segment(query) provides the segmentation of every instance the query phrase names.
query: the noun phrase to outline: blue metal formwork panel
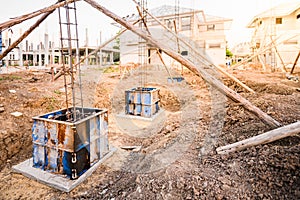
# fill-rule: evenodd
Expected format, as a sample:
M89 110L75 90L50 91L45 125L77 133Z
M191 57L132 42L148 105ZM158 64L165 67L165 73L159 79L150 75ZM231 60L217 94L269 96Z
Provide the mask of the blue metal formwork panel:
M127 114L145 117L152 117L152 115L156 113L159 109L159 100L160 102L159 95L159 89L155 88L137 87L139 88L135 88L128 90L125 91L125 114Z
M48 163L46 154L47 155L46 151L45 146L41 145L33 144L33 166L37 168L40 168L44 170Z
M32 129L33 151L33 166L49 172L65 174L72 179L76 178L86 171L90 167L101 159L105 155L109 152L108 145L108 115L107 110L103 110L90 108L84 108L83 111L85 117L74 122L68 121L66 117L67 111L66 109L35 117Z
M140 115L146 117L150 117L152 116L159 111L159 105L157 101L155 104L149 105L143 105L142 114Z
M47 143L47 129L44 122L42 121L34 121L32 128L32 136L33 142L37 144L44 145Z

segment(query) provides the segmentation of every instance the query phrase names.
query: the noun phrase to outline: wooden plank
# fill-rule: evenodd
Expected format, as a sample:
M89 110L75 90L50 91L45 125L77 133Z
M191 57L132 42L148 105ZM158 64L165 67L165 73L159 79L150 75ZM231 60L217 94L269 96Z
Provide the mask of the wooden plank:
M21 42L22 42L24 38L25 38L37 27L55 10L53 10L49 12L44 14L38 21L31 26L28 30L23 33L19 39L18 39L12 44L1 54L0 55L0 60L1 60L12 50Z
M35 17L44 13L51 12L55 10L55 9L63 6L69 3L71 3L75 1L80 1L78 0L67 0L60 2L59 0L58 3L52 5L43 9L38 10L34 12L17 17L14 18L10 20L3 23L0 23L0 30L5 30L5 29L13 26L27 20Z
M246 110L254 114L267 124L272 127L276 127L280 126L280 123L262 111L257 107L253 105L247 100L231 89L227 87L221 82L216 78L211 75L204 69L196 66L191 62L176 52L175 52L159 42L146 32L135 27L131 24L115 14L105 8L93 0L84 0L88 3L93 7L100 11L115 21L144 39L153 45L159 48L172 58L176 60L180 63L185 66L191 71L197 75L202 77L204 80L224 94L231 99L236 102L240 102Z
M280 139L300 133L300 121L297 122L286 126L281 127L277 129L273 130L267 132L247 139L231 144L217 148L216 150L218 154L224 154L228 153L242 150L247 148L250 147L258 145L263 144L269 143Z

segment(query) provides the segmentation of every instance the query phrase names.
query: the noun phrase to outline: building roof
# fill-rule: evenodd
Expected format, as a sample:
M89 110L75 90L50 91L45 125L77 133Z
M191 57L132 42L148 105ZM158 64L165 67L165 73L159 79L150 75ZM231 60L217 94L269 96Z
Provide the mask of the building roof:
M282 17L287 16L291 14L300 8L300 2L298 1L296 2L284 3L267 10L255 16L254 17L250 22L247 27L249 28L254 27L254 24L257 19L267 18L272 17Z
M162 16L175 15L176 9L176 7L174 6L168 5L165 5L158 7L150 10L150 13L155 16L158 17ZM190 8L186 8L180 7L178 8L178 12L179 14L186 13L191 13L193 12L197 10L195 10Z
M201 10L196 10L191 8L179 7L177 13L178 11L178 14L192 13L195 12L198 17L200 22L204 22L223 21L232 21L231 19L215 16L204 14L205 13ZM149 10L149 11L152 15L156 17L169 16L175 16L176 11L176 7L171 5L162 5L164 6L157 7ZM126 17L122 17L128 21L136 21L138 18L138 14L133 14L131 15L127 15Z

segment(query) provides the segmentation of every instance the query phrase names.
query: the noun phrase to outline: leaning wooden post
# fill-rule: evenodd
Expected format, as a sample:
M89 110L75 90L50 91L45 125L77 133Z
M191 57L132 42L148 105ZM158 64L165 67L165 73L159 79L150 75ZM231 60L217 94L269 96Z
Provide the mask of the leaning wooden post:
M247 139L231 144L217 148L216 150L218 154L224 154L228 153L242 150L247 148L250 147L258 145L263 144L269 143L289 136L291 136L300 132L300 121L297 122L286 126L281 127L277 129L273 130L267 132Z
M293 74L294 69L297 63L300 56L300 50L296 58L292 68L290 74Z
M159 48L172 58L176 60L180 63L185 66L191 71L197 75L202 77L204 80L234 101L242 104L244 108L253 113L257 116L263 121L270 126L274 128L280 126L280 123L262 111L257 107L253 105L247 100L231 89L227 87L221 82L217 79L201 68L197 68L194 64L176 52L173 51L157 41L150 35L146 32L138 29L120 17L105 8L93 0L84 0L88 3L93 7L97 9L115 21L133 32L141 37L146 40L153 45Z
M53 13L54 9L53 11L46 13L33 25L26 31L22 34L23 35L12 44L1 54L0 55L0 60L2 59L13 49L21 42L22 42L24 38L25 38L37 27L52 13Z
M55 4L40 10L27 14L20 16L10 20L3 23L0 23L0 30L4 30L5 29L13 26L27 20L35 17L44 13L51 12L55 10L55 9L63 6L67 4L71 3L75 1L80 1L78 0L64 0L66 1L59 2Z

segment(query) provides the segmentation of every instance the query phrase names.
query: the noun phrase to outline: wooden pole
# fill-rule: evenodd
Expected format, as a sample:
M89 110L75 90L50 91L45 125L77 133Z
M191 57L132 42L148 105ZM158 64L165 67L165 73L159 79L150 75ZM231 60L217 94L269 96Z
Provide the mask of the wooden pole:
M292 68L290 74L293 74L294 69L297 63L300 56L300 50L296 58Z
M201 59L198 60L204 64L207 64L203 62L203 61L207 62L209 66L212 66L219 70L222 73L227 76L234 81L239 85L251 93L255 93L253 90L246 85L240 81L235 77L227 72L226 72L220 67L214 64L208 59L197 51L196 51L194 47L193 47L187 42L183 39L178 36L177 31L175 33L163 24L158 18L154 16L147 10L145 10L145 12L161 25L164 29L171 33L172 35L176 37L178 46L179 44L179 40L186 45ZM133 0L134 3L139 6L138 2L135 0ZM198 67L200 67L199 65Z
M63 6L67 4L71 3L75 1L80 1L78 0L64 0L66 1L59 2L43 9L41 9L37 11L17 17L14 18L10 20L3 23L0 23L0 30L3 30L7 28L11 27L24 21L35 17L41 14L54 11L55 9Z
M185 66L191 71L197 75L202 77L204 80L234 101L242 104L245 109L253 113L257 116L263 121L267 124L272 127L276 127L280 126L280 123L262 111L257 107L253 105L247 100L231 89L227 87L221 82L217 79L211 75L205 70L203 68L197 67L191 62L176 52L168 48L154 39L151 35L147 34L145 31L139 30L131 24L115 14L105 8L93 0L84 0L88 3L93 7L97 9L118 23L130 30L144 39L153 45L159 48L172 58L176 60L180 63Z
M256 145L269 143L295 134L300 133L300 121L297 122L286 126L281 127L277 129L273 130L267 132L247 139L231 144L217 148L216 150L218 154L224 154L232 152L239 151L245 149L249 147L256 146Z
M23 33L19 39L18 39L12 44L1 54L0 55L0 60L4 58L10 51L16 47L19 43L23 41L23 39L27 37L31 32L43 22L54 10L53 10L49 12L44 14L38 21L31 26L28 30Z

